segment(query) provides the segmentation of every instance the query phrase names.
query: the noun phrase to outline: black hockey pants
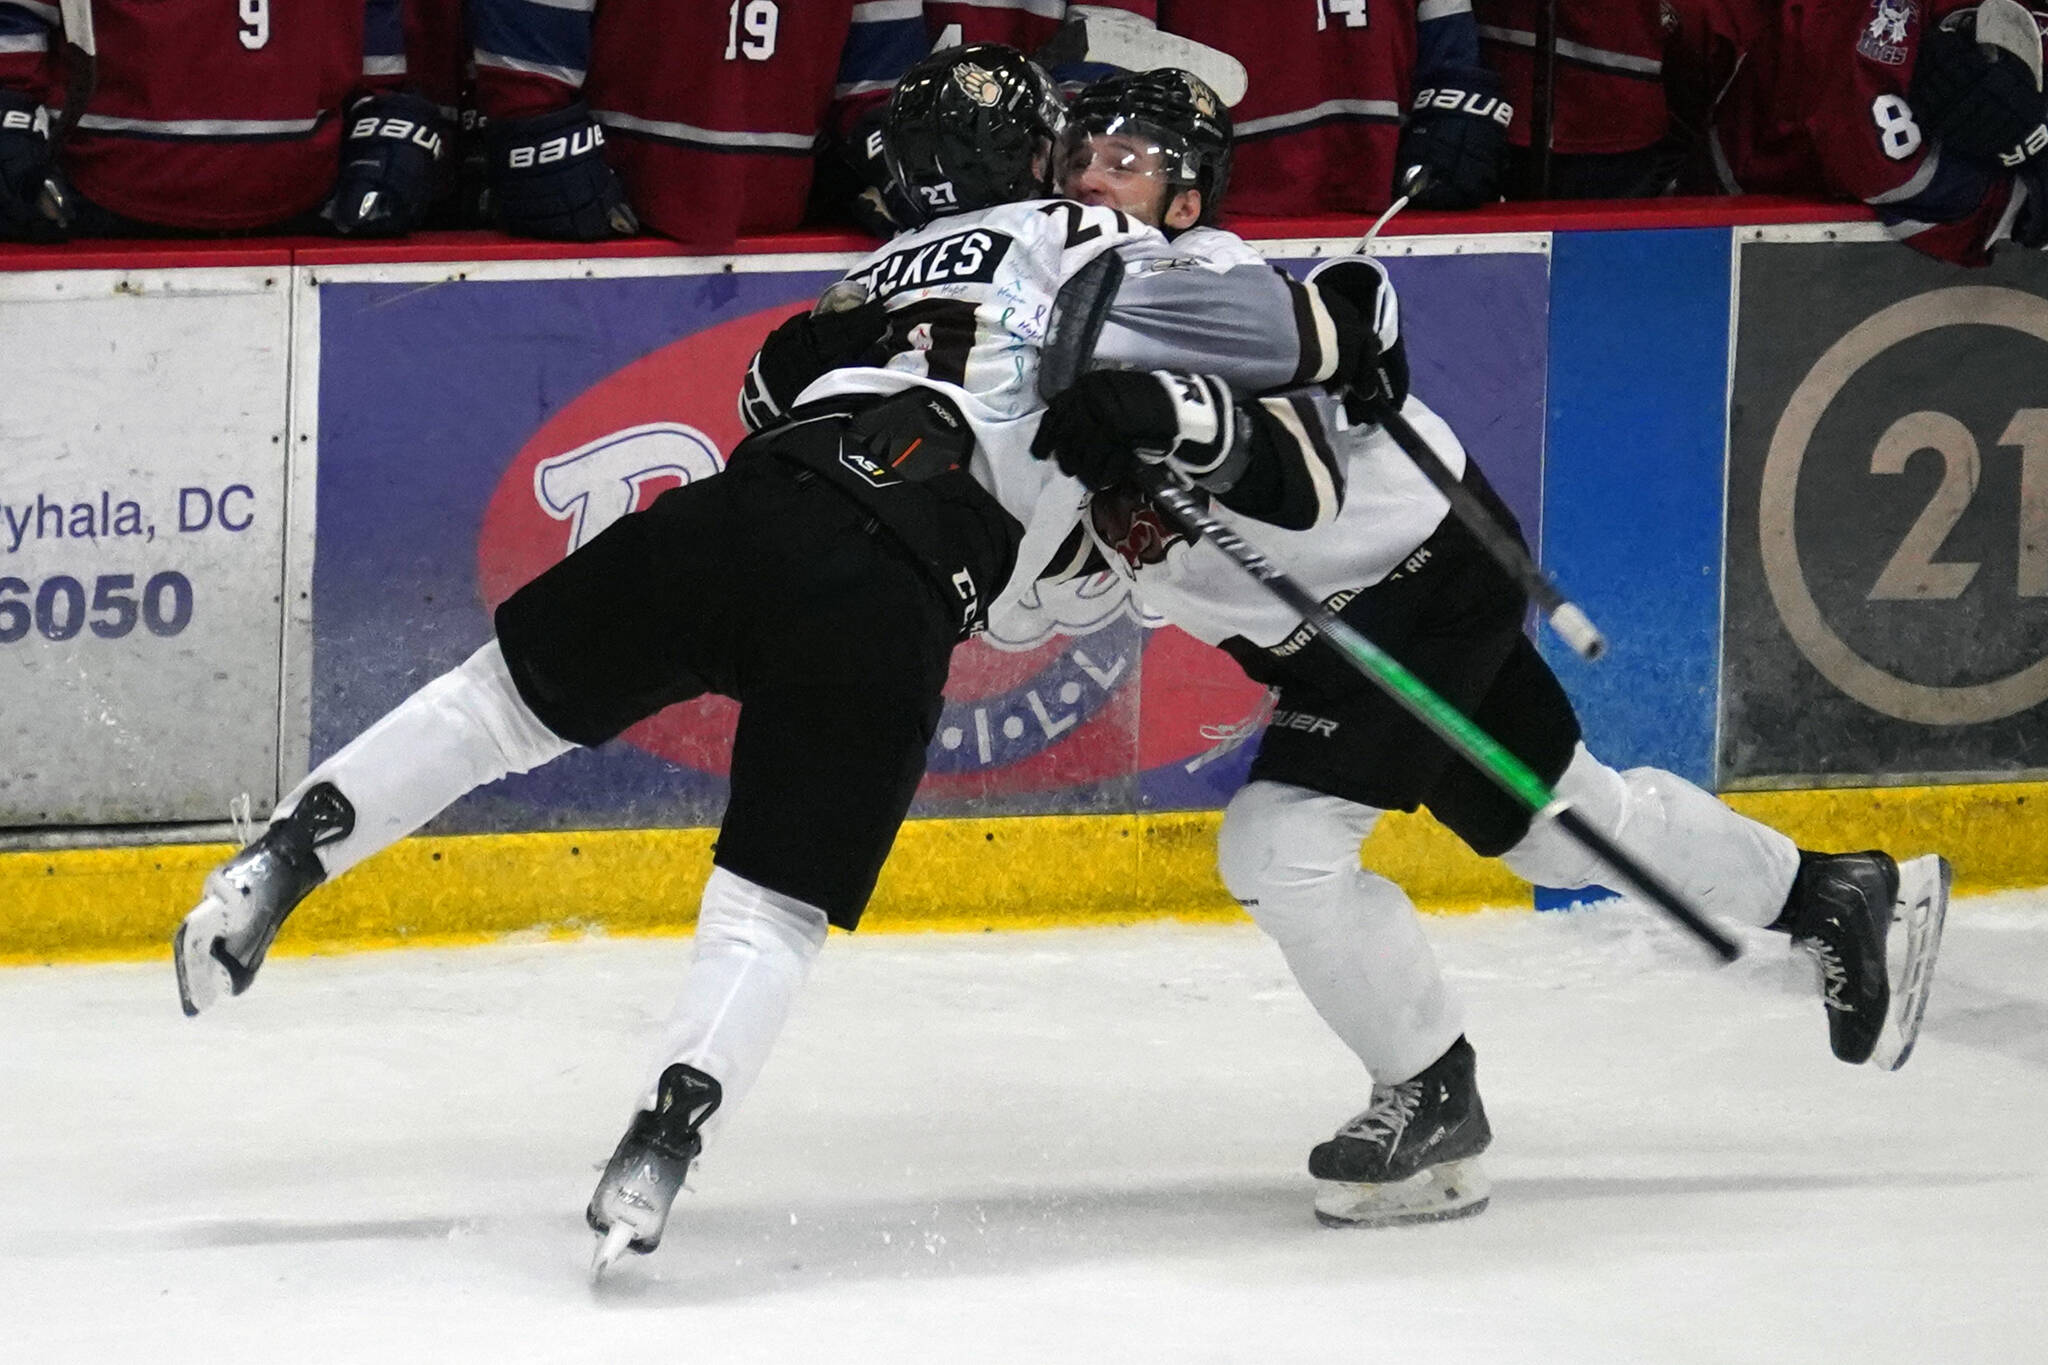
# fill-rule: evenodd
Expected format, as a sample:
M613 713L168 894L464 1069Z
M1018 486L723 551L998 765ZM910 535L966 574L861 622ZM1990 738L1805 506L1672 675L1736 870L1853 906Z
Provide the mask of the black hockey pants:
M643 511L628 515L515 593L496 612L496 632L520 695L550 729L577 744L596 745L671 704L714 692L740 702L728 805L713 855L719 867L823 909L836 926L856 926L924 770L958 629L957 609L941 596L925 567L869 511L800 463L777 456L779 444L814 441L837 451L845 417L780 428L743 445L725 474L668 491Z

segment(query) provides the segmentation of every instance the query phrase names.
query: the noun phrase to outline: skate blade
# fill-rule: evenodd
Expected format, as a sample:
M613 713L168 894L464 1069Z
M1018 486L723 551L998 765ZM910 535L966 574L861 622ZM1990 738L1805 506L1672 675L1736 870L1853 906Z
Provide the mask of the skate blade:
M1895 946L1903 938L1902 950L1890 967L1892 978L1891 1007L1870 1062L1882 1069L1896 1072L1911 1057L1922 1023L1938 957L1952 882L1951 866L1940 856L1928 855L1900 864L1900 892L1892 934Z
M195 1017L232 990L230 975L213 953L214 945L221 941L225 932L225 907L209 895L180 925L173 937L174 964L182 1009L186 1017Z
M1452 1220L1478 1215L1490 1201L1490 1182L1476 1157L1436 1164L1401 1183L1381 1184L1320 1181L1314 1211L1319 1222L1328 1227L1391 1227Z
M613 1223L600 1239L594 1252L590 1267L590 1277L593 1285L599 1282L608 1270L625 1255L633 1242L634 1232L630 1226L621 1221Z

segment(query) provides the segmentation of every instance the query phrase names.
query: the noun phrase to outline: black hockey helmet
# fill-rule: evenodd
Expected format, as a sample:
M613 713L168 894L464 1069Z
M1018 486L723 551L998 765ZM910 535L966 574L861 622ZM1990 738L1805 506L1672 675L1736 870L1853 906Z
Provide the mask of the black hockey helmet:
M884 152L892 178L925 220L1046 195L1054 150L1065 122L1063 102L1049 74L1017 49L998 44L975 44L935 52L910 68L896 86L887 108L883 126Z
M1219 95L1196 75L1174 68L1159 68L1143 72L1112 74L1080 90L1070 105L1061 163L1084 152L1087 138L1103 134L1132 136L1157 149L1168 181L1176 189L1195 188L1202 194L1201 224L1214 221L1229 180L1233 131L1226 105Z

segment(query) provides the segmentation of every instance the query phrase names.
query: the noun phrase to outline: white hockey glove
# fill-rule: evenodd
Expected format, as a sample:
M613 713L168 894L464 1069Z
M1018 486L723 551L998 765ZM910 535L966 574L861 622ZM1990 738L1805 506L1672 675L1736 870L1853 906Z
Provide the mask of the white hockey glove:
M1398 298L1383 266L1375 259L1357 256L1330 259L1309 272L1308 281L1326 298L1340 298L1353 307L1360 321L1361 337L1357 344L1358 358L1341 385L1346 415L1354 424L1369 421L1371 408L1382 403L1398 411L1409 391L1410 375L1400 328Z

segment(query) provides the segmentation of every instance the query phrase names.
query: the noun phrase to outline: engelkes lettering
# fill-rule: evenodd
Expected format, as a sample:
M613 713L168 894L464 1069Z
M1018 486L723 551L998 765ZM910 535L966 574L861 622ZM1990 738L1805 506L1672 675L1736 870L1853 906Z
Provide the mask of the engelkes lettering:
M849 279L865 285L871 298L884 299L902 291L948 283L989 283L1013 242L1006 234L977 228L891 254Z

